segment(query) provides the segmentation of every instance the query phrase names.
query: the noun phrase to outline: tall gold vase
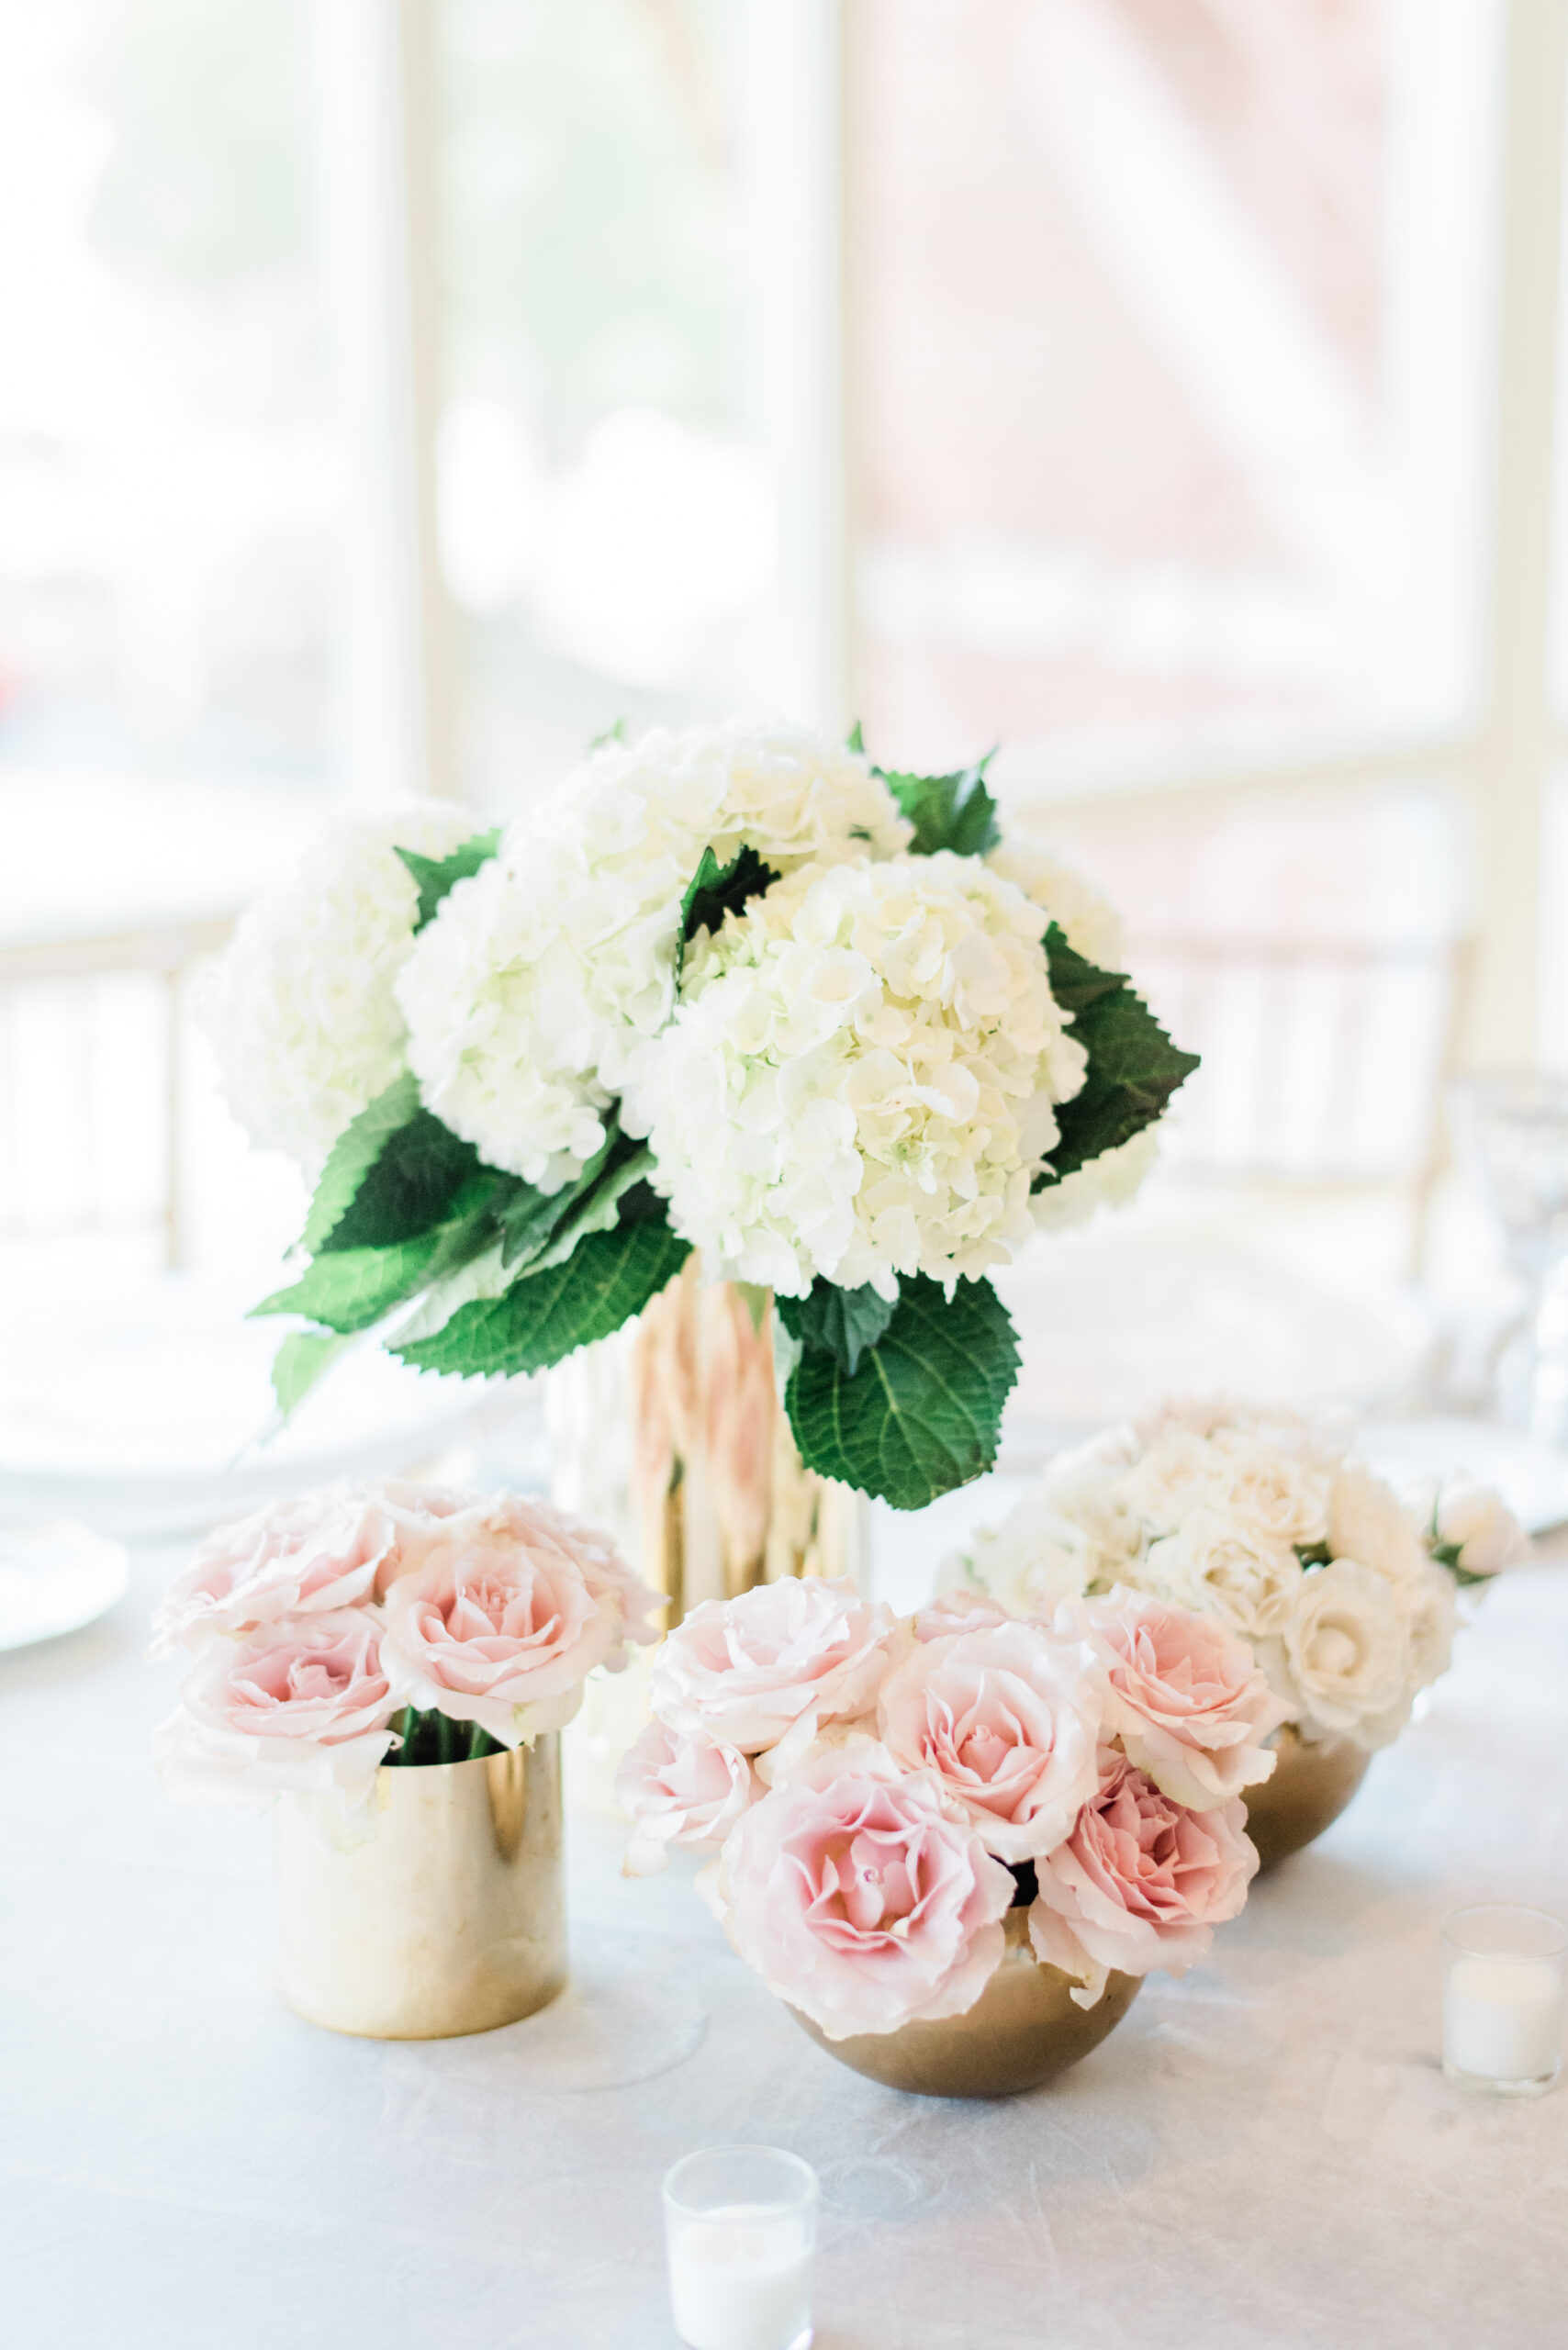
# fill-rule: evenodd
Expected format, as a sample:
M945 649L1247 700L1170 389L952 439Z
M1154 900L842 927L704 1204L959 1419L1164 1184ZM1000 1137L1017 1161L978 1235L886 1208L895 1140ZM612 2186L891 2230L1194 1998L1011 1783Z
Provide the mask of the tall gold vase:
M566 1979L559 1734L551 1732L528 1749L447 1765L384 1768L376 1774L373 1834L343 1850L319 1833L310 1799L286 1796L275 1809L275 1860L283 1996L306 2020L342 2032L385 2040L442 2038L482 2031L530 2015L557 1995Z

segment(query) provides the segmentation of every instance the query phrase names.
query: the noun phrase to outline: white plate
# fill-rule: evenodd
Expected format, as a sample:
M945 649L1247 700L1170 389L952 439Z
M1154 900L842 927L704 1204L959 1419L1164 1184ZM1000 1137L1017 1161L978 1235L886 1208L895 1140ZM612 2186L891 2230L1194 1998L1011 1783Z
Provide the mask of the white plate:
M0 1530L0 1651L17 1649L75 1630L95 1620L122 1596L129 1583L129 1560L124 1546L95 1535L87 1528L66 1519L41 1525Z
M1457 1417L1434 1417L1406 1420L1368 1420L1358 1432L1355 1449L1398 1492L1434 1479L1451 1480L1462 1476L1495 1487L1511 1511L1532 1535L1543 1533L1568 1521L1568 1459L1522 1432L1491 1424Z
M6 1323L0 1334L0 1514L14 1524L70 1515L125 1538L189 1533L333 1476L410 1472L429 1465L486 1404L485 1384L417 1374L369 1342L343 1356L276 1438L263 1441L274 1416L269 1372L287 1324L245 1320L246 1297L177 1276L118 1303L77 1306ZM500 1407L521 1416L532 1408L518 1385L499 1394Z

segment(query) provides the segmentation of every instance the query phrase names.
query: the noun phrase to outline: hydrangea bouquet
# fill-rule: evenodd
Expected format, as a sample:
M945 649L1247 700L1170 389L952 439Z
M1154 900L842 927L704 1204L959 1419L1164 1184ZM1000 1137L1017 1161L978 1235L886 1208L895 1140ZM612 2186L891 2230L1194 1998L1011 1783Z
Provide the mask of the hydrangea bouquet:
M647 1874L680 1847L717 1856L699 1880L737 1949L774 1991L835 2041L961 2014L974 2006L1003 1958L1007 1912L1025 1908L1034 1957L1071 1978L1079 2006L1094 2007L1112 1975L1184 1971L1209 1949L1214 1926L1238 1914L1258 1865L1240 1794L1275 1768L1265 1742L1283 1711L1245 1644L1213 1620L1159 1597L1123 1590L1103 1600L1068 1600L1050 1623L1016 1621L977 1595L959 1595L902 1622L859 1599L849 1583L782 1582L694 1608L660 1651L652 1673L654 1720L622 1765L616 1791L635 1823L626 1873Z
M1350 1424L1198 1403L1169 1408L1143 1428L1119 1427L1057 1458L1008 1516L947 1561L941 1582L947 1591L984 1598L1020 1617L1050 1616L1062 1603L1122 1585L1159 1595L1246 1640L1305 1742L1344 1738L1370 1751L1391 1742L1409 1719L1415 1696L1448 1668L1457 1616L1456 1586L1478 1584L1528 1555L1529 1542L1495 1492L1459 1481L1403 1502L1350 1452Z
M1151 1152L1148 1130L1195 1062L1175 1048L1118 971L1114 921L1093 891L1043 855L1003 844L982 768L929 778L879 772L862 754L788 726L742 722L600 746L535 815L475 837L456 810L424 806L342 831L244 918L214 990L209 1022L230 1100L255 1139L292 1150L316 1179L298 1276L258 1310L304 1318L278 1355L274 1384L285 1413L365 1332L421 1370L471 1376L536 1372L636 1316L698 1249L705 1276L747 1285L760 1324L770 1291L784 1406L807 1468L911 1508L987 1468L1018 1361L1014 1331L987 1277L1045 1224L1070 1220L1135 1188Z

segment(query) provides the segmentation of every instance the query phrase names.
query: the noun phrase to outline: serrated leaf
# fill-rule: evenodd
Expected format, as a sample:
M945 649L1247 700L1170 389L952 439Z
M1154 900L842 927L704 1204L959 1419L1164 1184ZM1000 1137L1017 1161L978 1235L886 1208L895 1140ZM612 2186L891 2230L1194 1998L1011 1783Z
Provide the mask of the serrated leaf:
M252 1315L296 1314L345 1335L365 1329L433 1281L460 1268L492 1245L495 1237L494 1199L510 1180L490 1169L480 1169L459 1193L451 1216L441 1225L390 1244L326 1250L317 1256L297 1281L252 1308Z
M1073 1035L1088 1048L1089 1063L1084 1087L1073 1100L1057 1108L1060 1139L1051 1154L1052 1171L1035 1180L1031 1189L1038 1192L1137 1135L1162 1115L1173 1093L1199 1065L1198 1058L1177 1047L1123 975L1103 973L1073 950L1054 923L1045 935L1051 985L1058 1002L1074 1013Z
M960 772L932 777L878 770L914 831L910 853L929 855L946 850L962 855L983 856L995 846L1002 837L995 802L983 779L993 752Z
M640 1222L585 1236L564 1262L521 1275L499 1298L465 1304L433 1337L391 1349L418 1369L469 1376L517 1375L544 1370L586 1344L610 1335L640 1311L679 1269L690 1249L665 1223Z
M378 1159L390 1136L417 1114L420 1108L416 1079L407 1070L357 1114L334 1143L314 1192L299 1248L313 1255L328 1243L329 1237L354 1198L366 1174Z
M354 1343L353 1335L308 1330L286 1337L274 1355L271 1370L271 1381L281 1421L286 1423L295 1409L342 1354Z
M498 1238L463 1268L431 1281L408 1317L397 1325L386 1342L390 1348L431 1337L443 1327L456 1312L470 1302L501 1295L515 1277L505 1262L502 1244Z
M654 1164L652 1149L645 1144L617 1135L616 1148L594 1181L577 1192L547 1243L527 1268L531 1275L565 1260L586 1237L612 1228L621 1219L621 1202L634 1187L644 1185ZM641 1222L651 1220L636 1209L629 1221Z
M830 1354L852 1378L866 1348L876 1344L892 1322L898 1302L885 1300L868 1284L852 1290L818 1279L804 1299L778 1298L775 1309L790 1332L807 1348Z
M453 886L459 880L473 877L498 852L502 830L498 827L472 836L442 858L434 858L399 845L397 851L419 889L419 904L414 928L416 934L428 923Z
M986 1472L994 1462L1002 1410L1016 1376L1020 1350L1012 1323L990 1282L961 1281L950 1304L938 1283L920 1276L903 1281L898 1306L883 1336L864 1352L857 1371L849 1375L832 1353L805 1348L789 1376L785 1404L801 1456L809 1468L907 1510L920 1508Z
M465 1186L485 1174L494 1186L510 1188L515 1180L485 1169L475 1147L455 1136L431 1111L417 1109L414 1115L385 1138L377 1156L364 1172L355 1193L319 1248L331 1251L397 1245L430 1231L451 1216Z
M739 912L749 899L763 892L780 878L750 845L744 845L728 864L721 867L711 846L705 848L697 870L682 899L680 933L677 949L676 979L678 986L685 946L700 929L717 932L728 913Z

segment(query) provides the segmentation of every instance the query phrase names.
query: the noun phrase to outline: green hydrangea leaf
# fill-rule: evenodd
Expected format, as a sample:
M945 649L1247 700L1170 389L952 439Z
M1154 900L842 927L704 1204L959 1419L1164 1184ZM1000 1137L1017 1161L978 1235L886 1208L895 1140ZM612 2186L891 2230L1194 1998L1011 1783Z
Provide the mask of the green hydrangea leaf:
M640 1311L680 1268L690 1249L663 1221L620 1221L610 1230L586 1233L563 1261L523 1273L500 1297L465 1304L433 1336L406 1346L394 1343L392 1351L419 1369L469 1377L526 1374L546 1369L585 1345L610 1334Z
M914 827L912 854L931 855L946 849L961 855L982 856L997 845L1002 836L995 801L983 779L994 751L961 772L928 777L878 769L903 814Z
M1198 1058L1177 1047L1123 975L1102 972L1070 947L1058 926L1052 923L1046 936L1051 987L1058 1002L1075 1016L1071 1034L1088 1049L1089 1062L1085 1083L1078 1096L1057 1110L1061 1140L1052 1153L1052 1171L1036 1179L1032 1188L1038 1192L1137 1135L1162 1115L1172 1095L1199 1065Z
M921 1275L902 1282L898 1306L881 1337L865 1348L856 1372L847 1372L833 1352L804 1347L787 1381L786 1408L801 1458L809 1468L907 1510L918 1509L983 1473L994 1463L1002 1410L1016 1376L1020 1349L1011 1320L989 1281L960 1281L950 1304L939 1284Z
M726 865L721 866L711 847L705 847L697 870L682 899L680 934L677 952L676 979L678 985L686 944L702 928L715 934L728 913L739 912L749 899L763 892L780 878L752 847L745 845Z
M819 1279L804 1299L778 1298L775 1310L790 1333L804 1348L832 1355L847 1375L854 1377L865 1348L876 1344L886 1331L896 1312L897 1301L886 1301L869 1285L846 1290Z
M317 1248L331 1252L394 1246L429 1232L450 1217L465 1187L484 1175L496 1197L510 1190L516 1180L484 1168L474 1147L456 1136L432 1113L417 1107L414 1115L384 1138L377 1155L363 1173L353 1198Z
M419 890L419 905L414 927L416 935L431 919L452 887L459 880L473 877L497 853L501 836L500 827L475 834L443 857L436 858L399 846L397 850Z
M417 1115L420 1108L416 1080L407 1071L359 1113L335 1141L314 1192L299 1248L312 1255L328 1243L332 1231L353 1202L366 1174L378 1159L390 1136Z
M327 1249L317 1256L297 1281L252 1308L254 1316L294 1313L343 1335L366 1329L434 1281L456 1270L492 1246L496 1236L495 1200L510 1180L489 1169L478 1169L452 1203L453 1214L441 1225L390 1243Z
M338 1360L355 1342L353 1335L322 1331L302 1331L286 1337L272 1361L271 1381L281 1423L286 1424L298 1404Z

